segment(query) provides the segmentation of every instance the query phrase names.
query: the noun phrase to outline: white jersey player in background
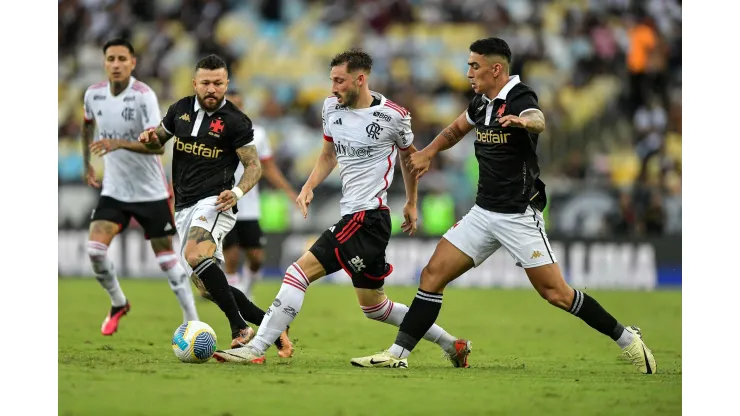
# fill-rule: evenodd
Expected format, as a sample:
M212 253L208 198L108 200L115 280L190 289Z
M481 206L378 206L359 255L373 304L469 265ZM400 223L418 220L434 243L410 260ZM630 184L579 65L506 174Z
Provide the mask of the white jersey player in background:
M225 238L223 244L223 252L225 260L225 274L230 285L240 289L254 303L252 289L254 282L261 279L261 271L265 256L264 252L265 238L259 223L261 214L260 203L259 185L257 184L238 201L237 207L236 224L229 234ZM273 155L265 129L257 125L253 125L254 135L254 142L262 167L262 176L274 187L283 191L293 201L297 200L297 195L290 183L281 172L273 159ZM230 84L226 98L239 108L243 109L243 102L239 91ZM237 183L243 172L243 167L240 163L235 173L235 179ZM243 268L240 248L244 250L247 261Z
M197 320L198 317L189 280L172 247L172 235L176 232L171 208L169 187L159 155L164 152L150 150L138 141L139 134L148 128L156 127L160 120L159 102L153 90L130 75L137 64L133 47L127 40L113 39L104 44L105 69L108 81L89 86L84 96L84 121L82 129L84 167L84 178L90 186L100 188L90 161L90 153L103 157L105 167L100 198L91 218L88 252L96 278L110 296L112 306L101 327L102 335L111 335L117 331L120 319L130 310L130 304L119 284L114 266L107 256L107 251L114 237L125 229L132 217L141 225L153 249L161 269L167 273L169 283L181 306L184 320ZM92 142L96 125L98 129L97 141Z
M315 189L339 163L343 197L340 202L341 220L327 230L301 258L287 269L282 285L275 300L267 311L256 336L246 347L217 352L213 355L217 360L260 364L264 363L266 351L299 313L309 284L328 274L343 269L350 276L363 312L367 318L399 326L409 307L386 298L383 288L384 279L394 270L386 261L385 252L391 233L391 223L386 191L392 182L396 158L399 153L407 198L402 229L410 234L416 230L417 210L417 182L405 164L415 150L408 111L367 87L373 59L361 50L350 50L336 56L331 63L332 95L325 100L322 112L325 139L322 152L297 201L305 218ZM458 340L435 324L425 335L425 339L437 343L456 367L466 367L470 344L465 340Z

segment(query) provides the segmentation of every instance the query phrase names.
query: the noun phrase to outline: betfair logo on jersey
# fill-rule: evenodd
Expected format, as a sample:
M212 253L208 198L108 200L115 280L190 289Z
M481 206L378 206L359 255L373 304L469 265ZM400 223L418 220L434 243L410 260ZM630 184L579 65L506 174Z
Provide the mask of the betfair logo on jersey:
M180 120L184 120L185 121L190 122L191 120L188 113L185 113L179 117Z
M511 133L496 132L488 130L484 131L476 130L477 140L478 142L487 143L500 144L504 144L508 143L508 139Z
M182 142L179 138L175 138L175 150L206 158L210 158L214 159L218 157L224 150L216 148L211 148L206 146L202 143L186 143Z
M371 152L371 146L359 147L352 147L351 143L343 144L336 140L334 143L335 150L337 155L344 155L352 157L372 157Z

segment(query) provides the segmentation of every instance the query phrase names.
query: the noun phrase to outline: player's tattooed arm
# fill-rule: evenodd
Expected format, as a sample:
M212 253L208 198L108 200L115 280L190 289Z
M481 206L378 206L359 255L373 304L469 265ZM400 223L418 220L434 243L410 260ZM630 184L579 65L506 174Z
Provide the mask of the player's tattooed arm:
M256 146L252 145L246 145L235 150L240 160L244 167L244 172L238 184L237 185L245 194L250 191L259 180L262 174L261 164L256 150Z
M146 131L147 140L143 142L144 146L148 149L152 151L156 151L163 150L165 143L174 135L167 132L161 122L155 129L150 129Z
M83 143L83 162L85 167L89 166L90 160L90 145L93 141L94 137L95 125L95 120L85 120L82 125L81 131L81 135Z
M423 149L423 151L436 153L447 150L460 142L473 127L467 121L466 112L464 112L441 132L433 141L430 145Z
M538 109L525 110L525 112L519 117L525 121L525 127L527 131L531 133L538 134L542 133L545 129L545 118L543 113Z

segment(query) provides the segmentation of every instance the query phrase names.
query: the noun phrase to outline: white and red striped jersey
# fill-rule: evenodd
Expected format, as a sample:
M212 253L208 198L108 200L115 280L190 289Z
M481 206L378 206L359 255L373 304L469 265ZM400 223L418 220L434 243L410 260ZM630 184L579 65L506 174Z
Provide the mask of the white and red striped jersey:
M342 106L334 95L325 100L322 111L322 119L324 131L324 139L333 143L339 165L343 196L340 202L341 216L360 211L385 207L387 202L387 190L392 182L398 149L404 150L411 146L414 137L411 128L411 114L404 108L376 92L371 92L377 104L364 109L354 109Z
M146 128L157 127L161 119L159 104L155 92L146 84L131 77L128 87L117 96L113 96L107 81L90 86L84 94L84 116L87 121L95 120L97 127L96 140L107 138L137 141L139 136ZM127 150L120 149L104 155L104 172L101 195L110 197L123 202L146 202L166 199L170 197L169 187L159 155L135 153Z

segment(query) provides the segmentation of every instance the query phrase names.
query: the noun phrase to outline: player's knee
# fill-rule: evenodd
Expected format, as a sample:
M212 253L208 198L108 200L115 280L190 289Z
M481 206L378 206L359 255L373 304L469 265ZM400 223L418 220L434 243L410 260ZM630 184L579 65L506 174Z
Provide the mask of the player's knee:
M563 309L567 309L571 306L568 293L561 288L550 287L540 290L540 294L542 298L552 305L559 308Z
M441 293L445 286L442 277L442 271L438 264L431 263L424 267L422 271L420 279L420 288L426 291L436 293Z

